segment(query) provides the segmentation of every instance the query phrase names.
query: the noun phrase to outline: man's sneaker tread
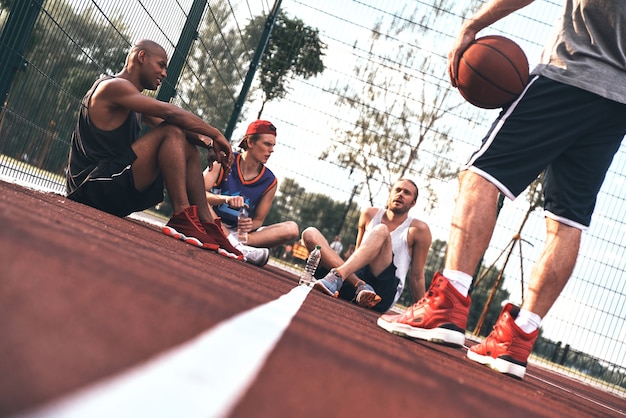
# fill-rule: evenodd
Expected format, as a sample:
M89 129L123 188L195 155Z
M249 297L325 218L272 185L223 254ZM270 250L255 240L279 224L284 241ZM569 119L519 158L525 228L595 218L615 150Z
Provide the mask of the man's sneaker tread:
M367 308L372 308L378 304L382 299L375 291L371 285L363 283L357 286L355 299L358 305Z
M515 317L518 311L517 307L511 304L507 304L503 309L501 314L492 331L483 342L472 347L468 350L467 357L471 360L489 367L499 372L519 379L523 379L525 372L528 357L538 336L539 330L530 333L526 333L515 324Z
M313 284L313 288L321 291L329 295L334 297L338 297L338 291L333 292L329 287L333 287L329 284L324 282L324 279L318 279L320 280L316 280Z
M162 233L175 239L184 241L186 243L201 248L216 251L219 246L215 244L211 238L207 236L206 232L200 222L197 216L197 206L191 206L174 215L162 229Z
M220 247L218 247L215 251L220 255L221 255L228 258L238 260L243 260L243 256L241 255L234 254L227 251Z
M460 331L448 329L445 327L439 327L431 329L426 329L414 327L413 326L396 322L391 322L380 316L377 321L377 325L389 332L396 335L433 342L445 345L456 346L460 347L464 345L465 341L465 333Z
M244 259L247 263L255 265L261 267L265 266L269 260L270 254L269 249L267 248L254 247L243 245L237 246L244 255Z
M201 224L205 230L207 235L211 239L212 243L218 245L220 249L224 250L225 253L228 253L227 257L236 259L243 260L244 258L243 254L232 245L224 234L220 226L221 222L204 222ZM232 254L236 257L231 257Z
M320 290L329 295L334 297L338 297L339 291L341 289L343 282L341 275L333 268L324 278L314 281L313 286L316 289Z

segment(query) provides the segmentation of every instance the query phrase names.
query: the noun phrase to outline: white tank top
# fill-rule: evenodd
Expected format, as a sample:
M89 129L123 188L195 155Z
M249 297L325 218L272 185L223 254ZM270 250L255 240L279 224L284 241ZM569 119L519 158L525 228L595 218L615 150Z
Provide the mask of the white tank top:
M394 303L397 301L402 293L405 283L407 274L411 263L411 256L408 245L408 229L413 219L409 216L406 220L390 233L392 243L393 259L393 263L396 268L396 276L399 280ZM363 240L367 238L372 228L381 223L383 214L386 210L381 208L367 225L364 233Z

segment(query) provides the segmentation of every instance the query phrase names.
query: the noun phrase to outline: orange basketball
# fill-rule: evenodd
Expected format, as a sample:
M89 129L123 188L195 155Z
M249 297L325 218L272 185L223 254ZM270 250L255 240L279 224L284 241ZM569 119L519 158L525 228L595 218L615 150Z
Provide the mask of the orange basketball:
M527 57L519 45L506 37L494 35L477 38L464 52L460 59L457 75L457 86L460 93L469 103L482 108L491 109L505 106L515 100L523 90L528 82L529 70Z

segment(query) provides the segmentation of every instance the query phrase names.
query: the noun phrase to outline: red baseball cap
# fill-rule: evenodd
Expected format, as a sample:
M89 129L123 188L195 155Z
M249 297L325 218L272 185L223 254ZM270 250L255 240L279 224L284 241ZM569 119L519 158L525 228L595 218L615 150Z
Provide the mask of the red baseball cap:
M271 134L276 136L277 132L276 133L276 128L271 122L264 120L256 120L249 125L245 134L246 136L256 134Z
M247 148L246 138L251 135L258 134L270 134L276 136L277 132L276 127L270 122L266 120L256 120L249 125L244 136L243 140L240 142L239 147L245 149Z

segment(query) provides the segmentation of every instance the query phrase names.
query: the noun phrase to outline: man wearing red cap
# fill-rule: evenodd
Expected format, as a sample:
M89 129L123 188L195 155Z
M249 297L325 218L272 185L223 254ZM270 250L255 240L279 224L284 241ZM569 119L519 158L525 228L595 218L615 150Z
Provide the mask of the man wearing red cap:
M247 261L257 265L264 265L269 257L269 249L297 240L299 233L299 227L293 220L266 226L263 223L271 207L277 188L277 180L274 174L265 166L276 145L276 128L271 122L264 120L256 120L249 125L239 147L244 151L234 154L235 156L231 171L227 175L224 169L218 164L204 172L204 178L207 201L221 219L230 242L243 253ZM246 246L239 242L237 230L239 209L244 206L248 208L249 218L238 223L241 230L249 232Z

